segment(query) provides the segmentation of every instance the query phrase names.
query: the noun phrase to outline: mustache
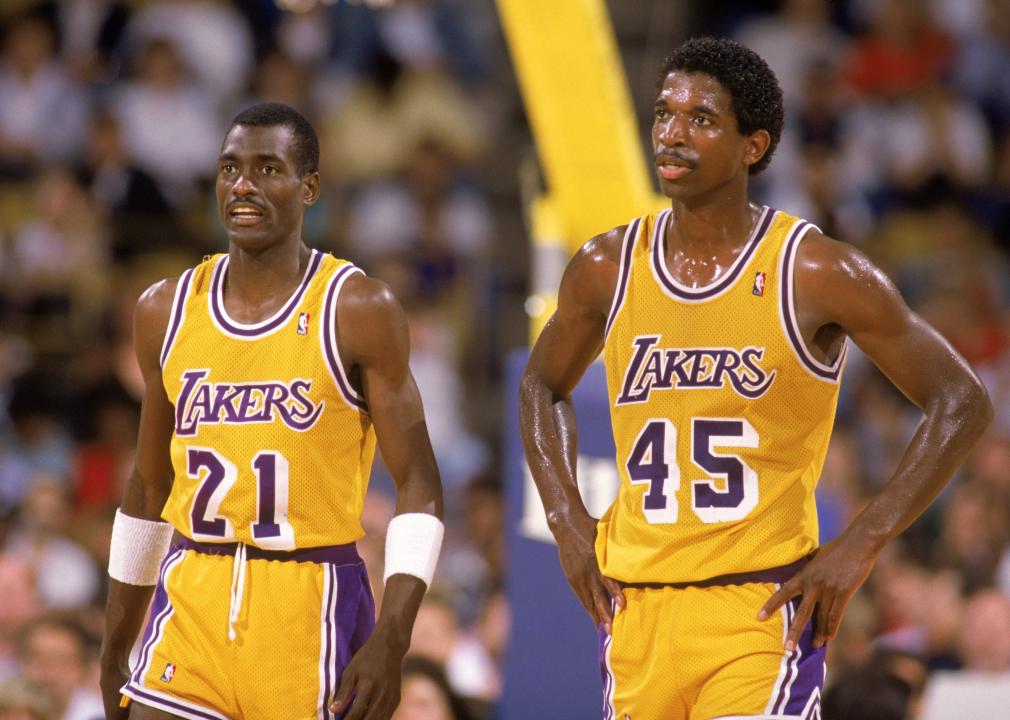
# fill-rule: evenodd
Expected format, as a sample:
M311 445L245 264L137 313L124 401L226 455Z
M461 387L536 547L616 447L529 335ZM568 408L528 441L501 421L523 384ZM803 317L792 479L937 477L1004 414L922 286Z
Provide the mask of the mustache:
M692 170L697 167L697 159L691 156L674 149L669 149L655 154L655 158L656 164L661 164L665 160L675 160Z

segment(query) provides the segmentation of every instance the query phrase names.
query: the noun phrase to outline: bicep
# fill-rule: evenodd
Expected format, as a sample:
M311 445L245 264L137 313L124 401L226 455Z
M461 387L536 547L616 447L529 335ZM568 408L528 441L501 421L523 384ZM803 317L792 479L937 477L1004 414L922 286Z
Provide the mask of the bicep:
M349 360L359 371L364 395L379 447L386 464L398 485L412 476L412 470L423 469L422 475L436 477L433 455L427 433L421 396L408 364L410 351L408 327L405 313L387 289L368 286L356 294L352 291L349 301L339 313L339 328Z
M832 312L834 321L910 401L923 410L939 391L952 388L972 375L965 361L941 334L908 306L891 279L859 254L854 265L846 265L846 271L838 273L827 294L832 298Z

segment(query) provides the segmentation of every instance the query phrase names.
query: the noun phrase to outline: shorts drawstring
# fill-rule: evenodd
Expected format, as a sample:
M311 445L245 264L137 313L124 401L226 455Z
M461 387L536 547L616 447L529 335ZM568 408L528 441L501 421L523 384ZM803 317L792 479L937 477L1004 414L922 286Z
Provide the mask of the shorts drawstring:
M246 569L246 544L239 542L233 560L233 569L229 611L228 637L231 642L236 639L234 625L238 620L242 604Z

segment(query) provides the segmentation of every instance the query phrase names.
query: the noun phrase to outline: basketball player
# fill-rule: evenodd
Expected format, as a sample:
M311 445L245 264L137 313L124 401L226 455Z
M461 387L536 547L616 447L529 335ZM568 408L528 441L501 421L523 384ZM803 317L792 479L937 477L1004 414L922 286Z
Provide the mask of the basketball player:
M520 390L522 438L567 579L600 630L606 718L638 720L709 720L715 718L810 718L817 712L824 671L825 643L836 634L846 602L866 578L879 551L927 507L986 428L992 411L986 393L974 373L942 337L907 307L892 283L855 248L828 238L802 219L748 201L748 178L768 166L783 124L782 94L764 60L733 41L696 38L670 55L662 70L652 129L657 174L671 207L591 239L572 259L561 282L558 308L533 348ZM924 412L922 422L889 482L838 539L818 549L814 493L833 423L848 337ZM599 521L587 515L574 476L577 429L570 395L587 367L603 351L621 482L616 501Z
M239 113L225 137L217 168L216 197L230 247L176 278L153 285L138 301L134 325L136 352L146 382L136 460L113 531L101 684L108 717L134 720L259 718L387 720L398 704L401 666L417 610L433 571L442 536L440 483L418 393L408 366L408 337L404 313L385 285L362 274L354 265L308 248L301 239L303 213L319 198L318 144L314 130L300 114L285 105L267 102ZM360 517L376 440L397 485L397 510L386 537L385 590L377 623L365 570L353 543L363 535ZM136 664L127 662L153 591L153 600Z

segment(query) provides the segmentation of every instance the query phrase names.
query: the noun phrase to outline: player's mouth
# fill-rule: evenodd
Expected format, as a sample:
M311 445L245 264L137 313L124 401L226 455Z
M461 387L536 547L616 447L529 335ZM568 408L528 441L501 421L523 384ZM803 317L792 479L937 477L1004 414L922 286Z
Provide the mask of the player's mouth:
M229 216L233 225L244 226L251 226L260 223L264 216L262 209L256 206L248 204L235 204L229 208Z
M656 156L655 160L658 173L663 179L670 180L676 180L682 178L696 168L697 163L692 159L673 153L663 153Z

